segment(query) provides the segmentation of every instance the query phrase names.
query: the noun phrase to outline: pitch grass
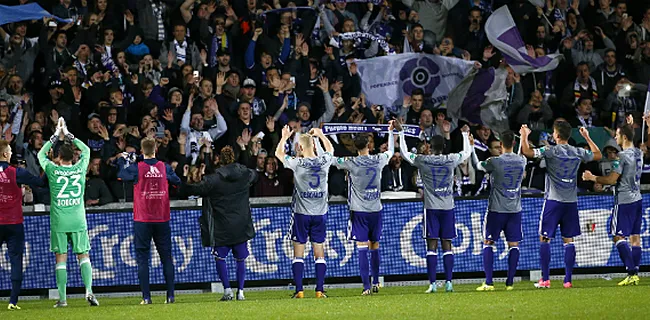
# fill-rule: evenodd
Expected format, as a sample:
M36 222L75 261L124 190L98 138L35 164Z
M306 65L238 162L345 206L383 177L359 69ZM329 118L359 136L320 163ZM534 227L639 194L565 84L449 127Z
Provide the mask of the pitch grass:
M153 305L140 306L138 298L100 298L101 307L90 308L84 299L69 299L67 309L52 309L54 301L45 300L20 302L21 311L7 311L5 303L0 310L0 319L82 319L86 320L103 319L149 319L153 320L174 319L343 319L473 319L599 319L642 318L650 313L650 279L642 279L641 285L633 287L616 287L616 280L608 281L602 279L575 281L573 289L563 289L560 281L554 281L552 290L534 289L531 283L526 281L515 284L515 290L506 293L503 283L497 283L496 292L475 292L476 285L457 285L455 293L445 293L444 289L434 294L424 294L425 287L384 287L378 295L362 297L359 289L335 289L328 291L329 299L313 299L313 291L305 292L306 299L292 300L288 291L247 292L245 301L217 302L216 294L179 295L174 305L164 305L162 296L154 296Z

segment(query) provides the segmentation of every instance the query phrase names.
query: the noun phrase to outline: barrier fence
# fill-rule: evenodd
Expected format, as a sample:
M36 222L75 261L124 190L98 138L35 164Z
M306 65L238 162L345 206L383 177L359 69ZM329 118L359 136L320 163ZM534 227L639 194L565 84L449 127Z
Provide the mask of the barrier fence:
M137 271L133 241L132 211L113 210L87 214L88 228L92 249L90 253L95 286L121 286L138 284ZM425 243L422 238L422 202L411 200L385 202L383 214L383 235L380 248L382 257L381 275L426 274ZM288 203L253 207L252 212L257 236L249 243L251 254L247 261L247 280L278 280L291 278L292 243L286 238L290 217ZM201 246L198 218L201 213L200 205L187 209L172 209L172 238L177 283L201 283L217 281L215 262L208 249ZM601 267L622 266L608 232L613 197L609 195L579 196L579 206L582 235L576 239L577 267ZM54 273L55 263L53 254L49 250L49 217L45 211L42 215L25 216L26 248L24 258L24 289L43 289L56 287ZM456 200L457 233L459 237L453 241L455 254L455 272L482 272L482 225L487 203L487 199ZM358 260L354 243L347 240L348 210L346 204L330 204L327 223L326 257L328 268L327 277L358 277ZM539 270L538 246L538 225L543 198L523 198L523 227L524 239L520 245L521 256L518 270ZM650 208L644 207L642 233L643 251L642 264L650 264ZM0 247L0 290L10 289L10 267L6 246ZM551 268L564 268L562 243L559 232L552 242L552 257ZM498 240L495 270L507 270L507 253L505 239ZM69 287L83 287L80 276L74 269L79 267L73 255L69 255ZM152 255L151 283L164 283L160 262L155 251ZM314 277L314 263L306 263L305 277ZM228 262L234 278L234 263L230 258ZM650 194L643 194L644 203L648 203ZM442 270L442 258L440 264L438 270ZM312 257L308 246L308 257Z

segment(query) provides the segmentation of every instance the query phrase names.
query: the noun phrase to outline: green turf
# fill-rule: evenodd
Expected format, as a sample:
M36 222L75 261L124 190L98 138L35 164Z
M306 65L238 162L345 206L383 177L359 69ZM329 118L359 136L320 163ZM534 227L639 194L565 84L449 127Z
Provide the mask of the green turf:
M163 305L163 297L153 297L154 305L140 306L138 298L100 298L101 307L90 308L83 299L70 299L68 309L52 309L54 301L45 300L20 302L21 311L8 311L5 304L0 311L0 319L83 319L87 320L102 319L150 319L154 320L171 319L370 319L430 319L434 318L455 319L501 319L505 318L522 319L574 319L639 318L650 313L650 304L647 299L650 295L650 280L642 278L641 285L633 287L616 287L616 281L594 280L575 281L573 289L562 289L560 280L553 282L553 288L548 290L534 289L531 282L516 283L514 291L506 292L503 284L497 284L496 292L475 292L476 285L457 285L455 293L438 292L434 294L424 294L425 287L399 287L383 288L379 294L361 298L359 289L335 289L328 291L329 299L314 299L312 291L307 292L304 300L291 300L289 291L246 292L247 301L217 302L216 294L178 295L176 305Z

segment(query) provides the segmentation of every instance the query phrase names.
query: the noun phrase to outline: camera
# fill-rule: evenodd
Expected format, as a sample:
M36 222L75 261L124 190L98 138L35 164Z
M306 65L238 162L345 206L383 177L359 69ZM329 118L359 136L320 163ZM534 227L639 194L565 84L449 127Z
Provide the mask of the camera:
M377 105L376 107L377 111L382 111L384 107L382 106L384 105Z

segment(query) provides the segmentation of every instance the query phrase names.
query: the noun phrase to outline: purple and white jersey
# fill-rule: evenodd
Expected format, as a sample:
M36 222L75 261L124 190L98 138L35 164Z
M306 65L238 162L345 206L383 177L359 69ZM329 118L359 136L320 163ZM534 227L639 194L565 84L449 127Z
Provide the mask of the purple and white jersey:
M512 153L506 153L496 157L492 157L480 163L486 172L490 173L490 183L491 189L488 204L488 210L491 212L506 213L517 213L521 212L521 186L527 162L523 156Z
M347 170L349 174L348 177L348 201L351 211L370 212L378 212L382 210L381 197L381 174L383 169L388 163L391 156L387 152L375 155L359 156L348 158L338 158L335 164L338 168Z
M286 167L294 171L294 188L291 207L293 213L297 213L307 215L323 215L327 213L328 209L328 173L334 158L329 152L314 158L294 158L286 155L283 162Z
M449 210L454 208L454 198L453 189L455 168L465 160L460 152L455 154L441 155L421 155L411 154L409 155L414 166L418 169L424 185L424 209Z
M614 161L612 165L612 170L620 175L620 176L615 186L614 192L615 196L615 204L627 204L636 202L643 199L640 192L640 181L642 173L643 163L643 155L641 150L637 148L629 148L618 153L619 160Z
M534 150L536 158L543 158L546 163L545 199L566 203L577 202L577 175L581 162L588 162L593 160L594 156L591 151L571 146L567 144L560 144L554 146L538 148Z

